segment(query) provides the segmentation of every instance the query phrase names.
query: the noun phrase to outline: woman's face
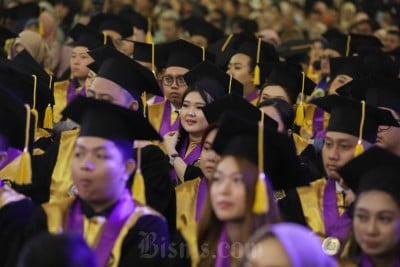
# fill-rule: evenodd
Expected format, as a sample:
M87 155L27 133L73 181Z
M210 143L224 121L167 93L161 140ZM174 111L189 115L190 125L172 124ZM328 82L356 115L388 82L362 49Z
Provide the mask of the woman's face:
M360 194L356 203L354 212L353 225L355 239L365 254L371 257L375 257L384 256L393 252L394 249L398 249L400 242L400 207L390 195L382 191L372 190Z
M234 158L231 155L222 159L218 164L211 182L210 192L211 204L216 217L223 222L242 220L244 218L246 210L246 188L243 174Z
M208 125L207 121L202 110L202 109L206 104L205 100L201 96L199 92L194 91L187 94L184 99L180 113L180 118L182 127L190 134L196 136L201 136L203 132Z
M246 267L270 267L274 266L279 267L288 267L292 266L288 257L283 247L279 241L275 238L269 237L258 243L253 247L249 253L248 261Z
M77 46L72 49L72 51L70 59L70 64L71 72L72 76L78 79L86 79L88 75L89 71L89 70L87 66L88 65L94 61L89 55L87 52L89 51L87 47L79 46Z
M260 98L260 102L270 99L275 98L279 98L283 100L284 100L290 104L293 104L290 99L288 95L284 89L281 86L277 85L269 85L265 87L262 90Z
M209 133L205 139L204 142L200 156L200 167L205 177L209 180L211 180L212 176L213 175L215 171L216 165L219 159L219 155L212 149L212 145L214 141L215 137L217 133L217 129L212 129Z
M250 66L250 57L244 54L240 53L239 53L232 56L228 65L227 73L231 75L234 78L243 84L243 87L248 88L246 87L254 86L254 82L253 71Z
M280 115L279 114L277 110L274 106L264 106L260 108L262 109L261 110L270 117L278 123L278 132L283 133L285 132L285 127Z

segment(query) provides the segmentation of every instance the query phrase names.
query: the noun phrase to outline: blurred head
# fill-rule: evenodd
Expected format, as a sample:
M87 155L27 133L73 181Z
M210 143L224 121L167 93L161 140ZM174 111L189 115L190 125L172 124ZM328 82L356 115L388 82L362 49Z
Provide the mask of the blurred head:
M95 267L97 266L95 257L92 251L81 236L69 234L53 235L48 233L44 233L37 236L27 243L20 255L17 267L28 267L32 266L51 267L55 266L64 267Z
M253 61L250 56L247 55L242 53L238 53L234 55L233 55L230 60L228 66L227 73L230 74L234 78L243 84L243 88L245 92L246 90L247 92L248 88L254 88L254 65Z
M187 68L176 66L170 66L165 69L164 73L161 78L161 81L165 97L172 103L175 107L180 108L182 104L183 99L183 95L187 89L187 85L183 77L183 75L189 71Z
M377 146L384 148L400 156L400 127L390 126L384 125L380 125L378 129L377 139L376 142ZM390 110L394 118L400 123L400 116L395 111L391 110ZM386 109L388 108L383 108Z
M209 180L211 180L213 175L215 171L216 165L218 163L219 159L219 155L212 149L212 145L213 143L218 130L218 125L216 124L212 124L208 126L204 132L201 144L202 144L202 150L200 156L200 166L201 170L205 177Z
M88 53L86 53L90 50L86 47L82 46L77 46L72 49L70 60L70 63L71 75L75 78L81 81L86 79L88 77L89 71L89 70L87 66L88 65L95 61L90 57Z

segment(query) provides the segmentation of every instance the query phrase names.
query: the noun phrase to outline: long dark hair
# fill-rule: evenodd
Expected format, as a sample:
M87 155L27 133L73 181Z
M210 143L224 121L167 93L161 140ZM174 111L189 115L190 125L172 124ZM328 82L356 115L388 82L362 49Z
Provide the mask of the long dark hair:
M189 86L185 92L182 98L182 104L188 94L194 92L198 92L203 100L204 100L206 104L209 104L215 100L206 90L196 85L192 86ZM184 141L188 138L188 133L180 124L179 131L179 139L176 146L176 150L179 151L182 149Z
M264 101L256 105L258 106L255 107L259 108L267 106L270 106L275 107L284 125L285 129L286 130L291 129L293 125L295 116L294 111L292 106L284 100L282 99L277 98L273 98Z

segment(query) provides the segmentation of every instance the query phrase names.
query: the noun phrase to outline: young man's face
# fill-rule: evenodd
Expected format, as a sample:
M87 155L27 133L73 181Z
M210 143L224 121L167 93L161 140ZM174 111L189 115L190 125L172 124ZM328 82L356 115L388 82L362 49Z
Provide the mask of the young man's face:
M97 137L84 136L78 138L76 144L72 162L72 178L80 197L85 201L96 206L107 206L117 200L123 191L127 180L135 167L134 160L124 160L123 155L115 143L109 140Z

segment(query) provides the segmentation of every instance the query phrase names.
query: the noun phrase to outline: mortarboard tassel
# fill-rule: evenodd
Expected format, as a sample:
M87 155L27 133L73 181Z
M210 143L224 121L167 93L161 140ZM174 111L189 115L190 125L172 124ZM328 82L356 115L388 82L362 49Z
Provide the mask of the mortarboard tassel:
M303 126L304 124L305 113L304 100L304 96L305 78L305 74L306 73L302 72L302 87L300 95L300 102L296 109L296 111L295 124L298 126Z
M346 47L346 51L345 56L348 57L350 52L351 36L349 33L347 36Z
M202 46L201 48L202 50L202 59L203 63L205 60L205 56L206 52L205 54L206 50L205 52L205 47Z
M261 38L258 38L257 51L256 60L256 64L254 70L254 85L259 86L261 84L260 73L259 60L260 60Z
M146 36L146 43L151 44L153 43L152 32L151 34L152 25L152 21L150 17L148 19L148 24Z
M107 34L103 32L102 35L103 33L103 45L107 45Z
M234 35L233 34L229 34L229 35L225 41L221 48L221 52L224 52L226 48L230 42Z
M36 133L38 126L39 117L38 112L36 109L36 100L37 82L37 76L34 74L32 74L32 76L34 80L33 97L33 105L31 111L32 115L33 115L35 120L34 123L34 140L36 140Z
M39 19L38 26L38 33L42 38L44 34L44 28L43 24Z
M45 110L43 125L43 128L49 129L53 129L53 115L52 108L50 104L49 103Z
M31 159L30 154L28 150L29 142L30 118L30 109L29 105L25 104L26 112L25 138L24 148L23 152L20 156L20 163L15 183L21 185L31 184L31 177L32 173L31 168Z
M231 95L232 80L233 78L231 74L230 73L229 83L228 94Z
M154 75L156 78L157 80L157 77L155 67L155 45L152 41L151 46L151 65L152 63L151 68L152 68L151 70Z
M267 187L265 179L266 179L264 171L264 158L263 160L264 152L264 112L261 112L261 119L258 126L258 166L259 170L258 171L259 175L256 182L255 195L253 206L252 210L254 214L262 214L266 213L269 209L269 204L267 196Z
M146 204L145 189L144 179L141 172L141 149L139 146L137 149L137 167L136 172L134 178L132 191L133 193L133 198L142 204Z
M358 141L356 146L354 156L356 157L363 153L364 151L363 145L362 144L363 130L365 119L365 102L363 99L361 102L362 109L360 126L359 133Z

